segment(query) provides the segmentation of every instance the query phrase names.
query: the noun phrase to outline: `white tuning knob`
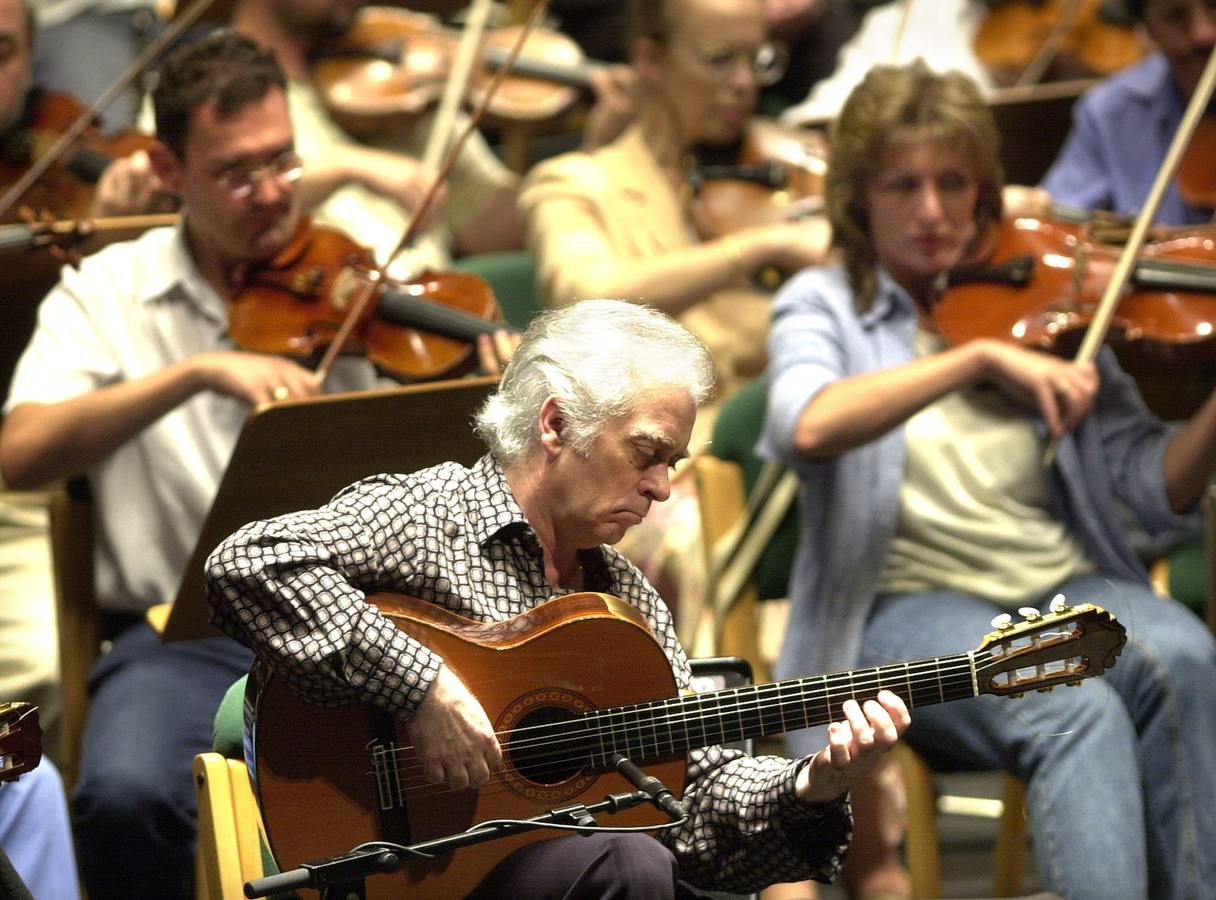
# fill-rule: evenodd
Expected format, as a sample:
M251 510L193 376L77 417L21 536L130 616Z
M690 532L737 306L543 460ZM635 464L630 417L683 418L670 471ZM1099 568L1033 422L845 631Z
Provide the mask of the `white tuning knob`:
M1068 609L1069 606L1065 597L1062 593L1057 593L1052 599L1050 603L1050 611L1053 613L1060 613Z
M1033 621L1041 617L1040 611L1036 608L1027 606L1019 608L1018 612L1022 617L1028 621Z
M1008 613L1002 613L993 618L990 625L995 629L1000 630L1004 630L1012 627L1012 616Z

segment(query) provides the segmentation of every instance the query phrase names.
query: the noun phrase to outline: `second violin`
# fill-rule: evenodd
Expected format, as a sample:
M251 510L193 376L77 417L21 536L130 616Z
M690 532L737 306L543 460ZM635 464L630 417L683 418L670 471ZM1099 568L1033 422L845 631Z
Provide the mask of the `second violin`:
M132 131L123 131L111 136L104 135L95 128L89 128L75 144L18 201L40 213L44 212L63 219L76 219L89 217L95 187L106 167L115 159L149 147L155 142L151 137ZM31 97L21 122L0 137L0 189L14 185L25 172L85 111L85 107L70 95L53 92L36 92ZM16 216L10 213L5 221L12 221Z

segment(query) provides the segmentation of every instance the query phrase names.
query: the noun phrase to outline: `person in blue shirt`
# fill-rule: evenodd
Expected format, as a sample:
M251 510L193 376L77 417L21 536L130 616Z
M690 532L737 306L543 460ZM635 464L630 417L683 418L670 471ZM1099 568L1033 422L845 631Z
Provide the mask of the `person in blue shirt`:
M918 709L906 738L928 756L964 766L1007 770L1026 780L1036 859L1045 888L1070 899L1200 898L1216 880L1216 722L1216 642L1190 610L1154 595L1115 513L1117 497L1152 531L1173 527L1194 508L1216 468L1216 398L1178 429L1167 427L1147 412L1133 384L1106 349L1094 363L1077 363L990 339L946 348L934 327L933 308L948 272L969 255L979 235L1002 215L997 128L976 86L958 72L938 76L919 64L874 69L848 99L834 130L824 197L840 264L803 271L776 296L769 347L768 412L759 452L790 464L800 477L800 540L790 587L791 619L776 669L779 678L942 655L972 648L998 614L1047 605L1060 592L1073 604L1092 602L1113 612L1128 629L1128 644L1108 676L1012 705L998 697ZM1041 462L1049 437L1060 442L1050 469ZM803 731L789 737L793 753L814 737Z
M1076 104L1070 135L1041 183L1056 203L1087 209L1101 209L1128 214L1135 214L1142 206L1216 41L1216 2L1212 0L1127 0L1127 6L1158 50L1137 64L1114 74L1085 94ZM1175 184L1164 196L1156 220L1163 225L1205 225L1212 220L1214 210L1185 202Z

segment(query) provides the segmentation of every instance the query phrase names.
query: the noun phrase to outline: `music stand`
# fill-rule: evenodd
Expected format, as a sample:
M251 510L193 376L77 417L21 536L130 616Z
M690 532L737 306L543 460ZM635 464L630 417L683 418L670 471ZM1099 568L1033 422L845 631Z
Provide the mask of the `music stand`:
M203 567L210 552L231 533L251 521L323 505L343 487L362 478L383 472L411 472L450 460L469 465L486 452L483 444L474 437L470 423L473 415L498 382L493 376L287 401L255 407L245 423L186 568L162 637L166 642L219 636L209 621L205 597Z

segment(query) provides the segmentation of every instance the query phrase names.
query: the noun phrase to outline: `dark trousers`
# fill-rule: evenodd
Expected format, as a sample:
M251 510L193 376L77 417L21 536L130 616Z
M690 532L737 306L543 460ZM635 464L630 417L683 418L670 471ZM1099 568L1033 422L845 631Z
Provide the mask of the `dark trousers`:
M113 642L112 649L97 662L90 676L90 709L83 739L80 781L71 803L82 877L90 899L145 897L169 900L193 898L193 865L197 818L192 772L192 757L211 748L214 715L227 688L250 668L252 653L228 637L166 644L142 621L122 632Z
M677 863L672 853L651 836L643 834L575 836L535 842L513 853L495 868L469 896L469 900L489 900L493 898L528 898L532 900L567 898L571 900L609 900L673 900L677 895Z

